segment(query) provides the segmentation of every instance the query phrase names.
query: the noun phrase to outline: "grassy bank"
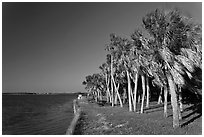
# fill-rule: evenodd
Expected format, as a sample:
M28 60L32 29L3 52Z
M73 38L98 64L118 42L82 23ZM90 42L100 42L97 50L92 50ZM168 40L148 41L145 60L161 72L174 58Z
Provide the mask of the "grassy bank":
M168 106L168 117L166 118L163 117L163 105L157 105L156 102L152 102L149 109L146 109L144 114L141 114L133 112L129 112L127 106L120 108L119 106L115 107L112 107L108 105L101 106L93 102L88 101L85 99L79 102L82 109L82 116L79 120L77 124L76 130L74 134L91 135L153 135L151 134L160 135L170 135L168 134L177 135L186 135L184 134L198 135L202 134L202 113L200 109L195 109L195 106L189 105L184 105L184 111L182 114L183 119L180 121L181 125L181 128L175 129L172 128L172 112L170 103Z

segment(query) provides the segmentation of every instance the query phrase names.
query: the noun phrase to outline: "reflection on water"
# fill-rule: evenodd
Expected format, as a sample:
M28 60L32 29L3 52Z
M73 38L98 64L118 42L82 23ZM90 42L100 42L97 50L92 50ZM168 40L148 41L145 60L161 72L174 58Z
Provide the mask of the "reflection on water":
M65 134L68 127L73 117L72 100L78 95L74 94L57 94L55 95L3 95L2 98L2 134L15 135L19 134L24 135L34 135L38 134L45 135L60 135Z

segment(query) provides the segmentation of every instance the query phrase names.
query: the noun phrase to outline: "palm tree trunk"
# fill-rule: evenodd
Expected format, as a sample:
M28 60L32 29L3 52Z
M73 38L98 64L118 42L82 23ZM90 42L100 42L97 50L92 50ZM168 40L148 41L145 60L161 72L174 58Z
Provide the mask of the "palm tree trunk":
M123 105L126 101L126 95L127 97L126 89L124 87L123 96Z
M97 94L98 99L100 102L100 91L98 89Z
M110 94L109 91L110 93L109 88L109 81L107 73L106 75L106 101L109 102L109 96Z
M136 105L137 105L136 101L137 93L137 89L138 77L138 73L136 73L135 76L135 81L134 94L133 106L133 108L134 106L133 111L136 111Z
M100 90L99 93L100 100L102 100L102 92Z
M107 86L109 87L107 87L108 91L107 89L108 95L108 102L110 102L111 104L112 100L111 93L109 85L110 85L110 78L108 78L108 82Z
M141 94L140 96L141 93L139 93L138 98L138 103L140 103L141 98Z
M130 80L130 89L131 93L130 91L131 95L130 93L131 96L132 106L134 102L133 103L134 99L133 93L134 95L131 84L131 78Z
M179 107L178 106L178 110L179 120L183 119L182 118L181 111Z
M141 113L143 113L144 104L145 94L145 80L144 75L141 75L142 79L142 87L143 91L142 98L141 109Z
M112 108L114 105L114 96L113 85L113 81L111 79L111 92L112 100L111 98L112 102ZM112 55L111 56L111 77L113 77L113 68Z
M106 97L107 102L108 102L112 101L110 100L111 96L110 98L110 92L108 87Z
M177 87L179 88L179 102L180 110L182 113L183 109L182 96L181 86Z
M112 76L113 83L115 88L116 96L117 97L118 97L120 104L121 107L123 107L122 101L120 95L118 91L119 87L120 84L118 82L118 88L116 85L114 78Z
M118 96L115 92L114 104L117 105Z
M170 90L171 98L171 103L173 111L173 128L175 128L179 127L179 111L178 106L177 97L175 89L175 85L173 81L171 76L167 76L168 81Z
M168 91L167 90L167 86L164 86L164 117L167 117L168 116L167 111L167 101L168 103L167 99Z
M149 93L150 95L149 90L149 79L146 75L146 82L147 94L146 107L149 108L149 97L150 99L149 95L150 97Z
M111 79L109 75L108 80L108 85L107 83L108 88L109 100L110 103L112 103L112 93L111 95L112 90L112 86L110 85L111 83ZM110 90L110 88L111 88L111 89Z
M97 95L98 101L100 98L100 93L98 89L97 91Z
M107 89L107 102L111 103L111 95L109 87L110 83L109 80L107 86L108 86Z
M181 111L183 111L182 100L181 91L181 87L179 85L177 86L179 91L178 92L178 97L179 111L179 120L183 119L182 118Z
M116 90L115 97L115 104L116 106L118 102L118 98L119 100L120 102L120 98L121 98L118 90L119 90L119 88L120 84L118 82L115 92ZM114 82L115 82L115 81L114 80ZM116 85L116 84L115 83L115 85ZM121 101L122 103L122 100ZM118 96L119 96L119 97L118 97Z
M115 99L114 97L115 101L114 99L114 104L117 105L118 95L117 93L119 88L118 89L118 85L116 88L115 84L116 86L115 81L115 79L113 82L114 84L116 94L115 92ZM119 83L118 84L119 86Z
M117 93L115 93L119 96L118 97L120 103L120 107L123 107L123 105L121 97L118 90L119 90L119 88L120 84L118 83L117 89Z
M133 95L132 87L130 86L130 95L131 95L132 106L133 105L134 97ZM131 85L131 84L130 84Z
M162 101L162 96L163 88L161 86L161 90L159 96L157 105L158 103L159 105Z
M97 95L97 91L93 92L95 93L94 98L95 96L95 101L98 102Z
M113 83L111 79L111 98L112 108L114 105L114 92L113 89L114 91L113 87Z
M128 95L129 107L129 111L132 111L132 106L131 95L131 91L130 87L131 89L130 81L129 72L127 71L126 70L128 82Z
M108 95L108 92L106 91L106 102L109 102L109 95ZM108 89L107 89L108 90Z

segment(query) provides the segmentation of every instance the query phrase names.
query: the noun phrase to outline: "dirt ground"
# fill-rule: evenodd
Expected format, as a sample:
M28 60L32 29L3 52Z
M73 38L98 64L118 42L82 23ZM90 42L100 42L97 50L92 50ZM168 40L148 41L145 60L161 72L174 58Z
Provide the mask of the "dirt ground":
M196 104L184 105L184 110L182 113L182 119L180 122L181 127L176 129L172 128L172 111L170 103L168 105L168 117L164 119L163 112L163 104L158 105L156 102L151 102L150 107L145 109L143 114L136 112L128 112L128 106L125 106L122 108L118 106L112 107L109 105L99 105L93 102L88 101L85 99L79 102L83 112L82 116L78 122L76 129L74 134L83 135L187 135L202 135L202 109L201 104ZM137 106L139 112L140 106Z

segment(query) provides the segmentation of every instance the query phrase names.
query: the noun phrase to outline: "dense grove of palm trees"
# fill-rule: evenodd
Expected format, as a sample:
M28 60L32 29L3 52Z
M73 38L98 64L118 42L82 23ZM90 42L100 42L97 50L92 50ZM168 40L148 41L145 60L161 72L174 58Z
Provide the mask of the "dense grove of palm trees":
M85 88L88 92L94 98L96 102L104 100L114 106L118 104L122 107L127 103L130 111L135 111L140 110L140 114L144 112L144 107L149 107L152 92L150 87L155 87L158 89L153 91L158 93L158 103L161 103L161 95L163 95L164 109L164 117L167 117L167 98L169 94L173 113L173 128L179 127L179 120L181 119L182 103L182 95L186 90L186 89L191 91L191 93L202 95L202 87L198 84L203 82L200 75L202 72L202 28L201 24L194 23L192 19L182 15L180 11L177 10L167 11L157 9L147 15L142 19L144 31L140 31L139 29L135 30L129 38L124 38L111 33L110 38L110 42L106 47L107 53L108 51L106 62L99 67L101 71L100 73L87 76L83 83L86 87ZM138 105L139 102L142 105ZM140 106L140 108L136 107Z

